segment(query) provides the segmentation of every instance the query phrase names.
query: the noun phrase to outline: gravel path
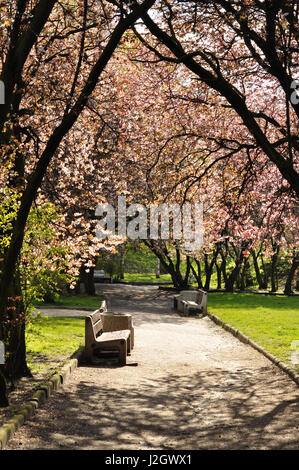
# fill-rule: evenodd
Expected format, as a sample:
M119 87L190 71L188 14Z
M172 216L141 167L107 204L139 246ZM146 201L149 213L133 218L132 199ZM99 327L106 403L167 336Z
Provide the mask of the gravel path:
M63 389L54 394L12 438L6 448L10 450L17 449L120 450L160 449L164 450L239 449L298 449L299 401L298 387L282 372L263 356L216 325L208 317L201 319L181 317L171 311L173 294L153 288L145 288L114 285L99 286L108 297L112 309L133 314L135 330L135 347L126 367L93 367L80 366L73 374Z

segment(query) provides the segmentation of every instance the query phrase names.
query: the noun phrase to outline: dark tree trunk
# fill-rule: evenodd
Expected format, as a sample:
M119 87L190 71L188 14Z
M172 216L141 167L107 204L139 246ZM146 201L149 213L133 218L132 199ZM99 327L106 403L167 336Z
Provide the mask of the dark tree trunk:
M205 279L204 290L208 291L209 290L212 273L213 268L212 261L210 264L208 260L208 256L205 252L204 257L205 276Z
M299 265L299 259L298 254L294 253L293 255L292 264L288 273L285 285L284 292L285 295L290 295L293 293L292 288L292 284L294 279L295 273Z
M222 284L222 268L221 263L219 267L218 263L215 263L217 274L217 290L221 290Z
M190 270L190 262L187 261L187 269L185 275L183 276L180 269L181 267L181 257L180 253L178 249L176 249L176 260L175 265L170 256L166 246L162 246L157 244L157 242L150 240L149 241L145 240L144 242L147 247L157 256L160 261L162 267L164 268L165 272L169 273L172 279L172 283L176 289L181 290L188 288L188 281Z
M226 269L227 265L228 249L228 244L227 240L223 241L225 242L219 243L219 251L221 258L221 269L223 277L224 284L225 290L227 290L228 280L228 275Z
M228 278L228 277L226 269L227 263L226 264L226 259L223 258L222 260L221 267L224 283L224 287L226 291L227 290Z
M197 267L197 272L194 268L191 262L190 266L192 271L192 272L196 280L198 288L201 289L203 289L202 277L201 273L201 269L200 260L199 262L196 258L195 260Z
M74 291L76 295L79 295L81 292L81 279L80 276L76 283ZM70 291L72 290L70 289L69 289Z
M248 258L245 258L243 262L243 266L241 270L240 269L240 274L239 287L240 291L245 291L245 290L247 286L247 282L246 278L249 267L249 265Z
M278 259L279 248L277 248L277 249L273 255L271 257L271 269L270 273L271 279L271 291L272 293L276 292L278 287L277 284L277 280L276 271Z
M89 272L84 272L83 277L84 275L84 280L85 292L86 294L92 296L96 295L95 285L94 280L94 269L93 267L89 269Z
M261 254L261 259L263 270L263 278L262 289L268 290L268 273L265 264L263 256Z
M232 245L236 256L235 261L235 266L230 274L227 279L226 282L225 290L228 292L233 292L235 284L238 278L243 261L243 248L240 249L239 254L237 248L233 245Z
M215 265L218 254L219 250L218 246L214 249L211 261L209 262L208 254L205 253L204 256L205 276L205 282L204 289L205 291L209 291L210 287L211 277L213 273L214 263Z
M7 385L5 377L5 372L4 365L0 365L0 408L6 407L10 405L9 404L7 393Z
M237 279L237 278L239 271L239 266L236 266L228 277L226 285L226 289L224 289L228 292L233 292L234 290L234 286Z
M31 376L30 370L27 365L26 356L25 329L25 315L18 271L15 276L14 281L8 293L8 300L4 315L1 316L0 331L1 329L1 338L5 345L6 359L5 365L2 369L0 375L0 406L7 406L8 402L7 393L7 382L9 382L13 388L15 381L22 377Z
M264 281L261 274L258 263L258 259L254 250L252 248L251 253L253 261L254 268L255 270L256 280L260 289L264 289Z
M184 278L184 282L187 286L188 284L191 268L191 265L190 258L188 255L186 258L186 270Z

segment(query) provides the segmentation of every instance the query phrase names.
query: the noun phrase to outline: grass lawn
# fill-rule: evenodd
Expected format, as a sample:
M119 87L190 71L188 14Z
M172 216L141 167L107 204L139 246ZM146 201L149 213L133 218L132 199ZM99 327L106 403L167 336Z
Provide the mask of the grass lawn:
M38 303L37 306L50 306L54 307L55 306L59 307L63 306L72 307L78 307L95 308L95 309L99 307L100 303L105 298L101 294L97 294L94 296L89 296L85 294L81 294L75 295L64 295L56 296L54 303Z
M80 347L84 345L84 331L85 327L84 322L84 317L42 317L38 316L31 323L27 325L26 335L27 358L29 366L33 373L43 373L45 374L54 372L58 366L62 364ZM77 295L63 295L55 297L55 304L39 303L35 307L63 307L86 308L97 309L104 298L100 293L94 296L89 296L85 294Z
M226 323L238 329L268 351L286 363L295 368L291 361L291 353L292 355L291 343L296 340L299 341L299 297L272 296L241 293L208 293L208 310L220 318Z
M26 336L27 358L29 366L33 373L38 372L43 373L54 372L58 366L64 362L80 347L84 345L84 336L85 322L84 317L38 317L31 322L27 327L26 332Z
M154 273L146 273L142 274L136 273L125 273L124 281L127 282L136 282L157 283L165 283L171 285L172 285L171 275L167 274L161 274L159 279L158 279Z

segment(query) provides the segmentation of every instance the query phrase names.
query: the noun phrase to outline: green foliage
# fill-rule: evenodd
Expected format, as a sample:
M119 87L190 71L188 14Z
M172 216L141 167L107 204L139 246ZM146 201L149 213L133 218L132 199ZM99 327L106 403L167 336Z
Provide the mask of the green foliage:
M106 253L99 257L97 264L97 269L99 269L104 270L106 274L114 278L115 279L120 279L121 277L121 268L120 259L119 255L115 255L107 253L106 255Z
M98 257L96 269L102 269L115 280L119 280L122 278L123 270L126 273L155 274L157 258L144 244L138 244L129 242L124 245L126 246L119 247L119 252L115 254L107 253L102 252L102 256ZM122 259L121 250L125 250L125 259L123 267L122 265Z
M69 248L64 246L63 243L57 236L55 228L55 224L59 224L59 215L55 207L51 204L47 203L40 208L33 208L30 213L27 224L21 258L20 266L21 282L25 307L27 310L36 302L44 300L49 302L53 302L56 294L62 291L71 280L67 272L66 255Z
M155 273L156 269L157 257L151 252L149 250L146 246L142 244L137 247L132 246L126 251L125 264L125 269L126 273L139 273L146 274Z
M17 212L19 204L19 198L18 193L7 188L2 188L0 195L0 251L1 256L3 256L5 251L8 247L10 242L13 225Z

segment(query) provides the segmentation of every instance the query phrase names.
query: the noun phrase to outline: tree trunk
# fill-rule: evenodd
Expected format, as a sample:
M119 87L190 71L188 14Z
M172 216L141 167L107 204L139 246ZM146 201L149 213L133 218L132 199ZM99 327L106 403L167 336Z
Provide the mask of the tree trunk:
M10 405L9 404L7 393L7 385L5 377L5 372L4 365L0 365L0 408L6 407Z
M188 287L189 275L190 277L191 265L190 258L188 255L186 258L186 270L184 278L184 282Z
M84 272L83 277L84 275L84 280L85 292L86 294L92 296L96 295L94 279L94 269L93 267L89 269L89 272Z
M241 270L240 268L240 272L239 287L240 291L245 291L245 289L247 286L246 278L247 272L249 267L248 258L245 258L243 262L243 266Z
M211 261L209 263L208 255L206 252L204 255L205 277L205 281L204 288L205 291L209 291L211 279L211 277L213 273L213 268L217 258L218 254L218 247L215 249L214 249Z
M160 261L162 267L164 268L165 272L169 273L172 279L172 283L176 289L181 290L188 288L188 280L190 269L190 265L188 269L188 262L187 265L187 270L184 276L184 278L180 270L181 264L181 257L180 253L178 249L176 249L176 260L175 265L173 262L169 254L166 246L158 245L156 241L148 240L150 241L144 240L145 245L157 256Z
M293 283L295 273L299 265L299 260L298 253L297 255L294 251L292 262L292 264L288 273L285 285L284 292L285 295L290 295L293 293L292 288L292 281Z
M237 248L233 245L234 250L236 255L235 264L235 266L230 274L227 279L226 282L225 290L228 292L233 292L234 290L234 286L237 280L238 276L239 275L243 260L243 248L241 248L239 254L237 252Z
M221 264L221 269L223 277L225 291L228 287L228 274L226 269L227 265L228 249L228 243L227 238L225 241L218 244L220 256L222 261ZM221 234L224 235L224 234L225 233ZM225 248L225 252L224 250Z
M221 263L219 267L218 263L215 263L217 274L217 290L221 290L222 282L222 268Z
M195 278L199 289L203 289L203 286L201 272L201 268L200 261L199 261L196 259L194 259L196 263L197 267L197 272L194 268L191 262L190 265L193 274Z
M234 290L234 286L237 279L238 274L239 270L239 268L240 267L236 266L228 277L225 290L227 291L225 292L233 292Z
M17 271L12 285L7 295L8 299L6 309L4 310L5 314L0 317L0 336L5 346L5 356L6 360L5 365L1 367L0 378L0 406L8 406L7 389L7 381L9 381L14 388L15 381L22 377L31 376L30 370L27 365L26 358L25 327L25 315L19 277L19 272Z
M273 293L277 291L278 285L277 287L276 270L276 266L277 266L279 247L276 252L271 256L271 269L270 273L271 279L271 292Z
M205 279L204 290L208 291L210 286L210 282L212 273L213 266L212 263L213 262L209 263L208 258L208 254L205 253L204 256L204 261L205 275Z
M251 253L253 261L254 268L255 270L256 280L260 290L265 289L265 282L263 278L262 277L258 263L258 259L254 250L252 248Z
M184 277L183 276L180 270L181 261L180 254L179 250L176 249L176 264L174 268L174 266L169 256L168 258L169 264L165 266L165 263L164 266L168 271L171 276L174 287L178 289L179 290L183 290L188 288L188 279L189 275L187 275L187 271ZM190 271L190 268L187 268L188 271ZM160 259L162 262L161 258Z
M263 280L262 289L268 290L268 273L265 265L263 256L261 254L261 259L263 270Z

